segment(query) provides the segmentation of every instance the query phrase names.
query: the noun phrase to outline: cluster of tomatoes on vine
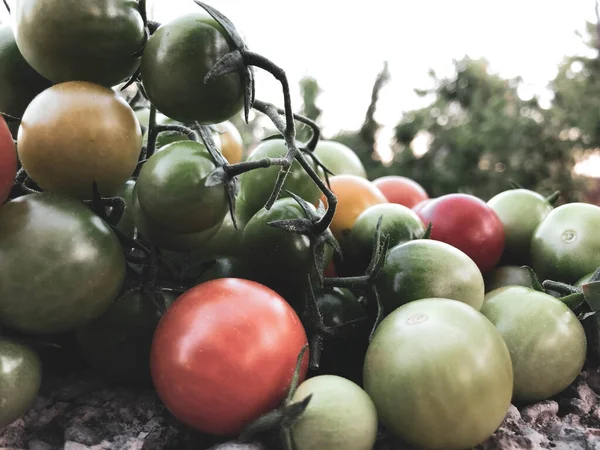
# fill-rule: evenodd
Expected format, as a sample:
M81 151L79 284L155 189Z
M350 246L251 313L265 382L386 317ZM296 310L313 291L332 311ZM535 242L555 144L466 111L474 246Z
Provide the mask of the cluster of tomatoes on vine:
M431 199L415 181L395 176L370 181L356 153L342 144L321 139L319 128L311 120L293 113L286 73L266 58L249 50L231 22L216 9L195 0L202 9L162 25L147 20L145 1L105 0L74 3L54 0L16 0L11 26L0 28L0 110L4 118L0 123L0 202L0 355L14 362L0 376L14 388L0 412L0 426L6 426L25 412L40 388L42 365L29 343L70 335L88 366L119 382L152 382L161 400L179 421L212 435L250 440L276 430L287 447L367 450L376 445L379 423L394 437L428 448L466 448L482 442L499 426L511 403L551 398L569 386L580 372L590 348L584 332L595 333L600 244L594 232L600 225L600 206L577 204L554 206L557 195L547 198L526 189L510 189L487 202L467 194L450 194ZM247 155L239 132L229 121L237 113L248 115L251 107L267 116L279 131ZM255 98L254 67L269 71L282 85L283 109ZM296 141L296 122L313 130L308 142Z

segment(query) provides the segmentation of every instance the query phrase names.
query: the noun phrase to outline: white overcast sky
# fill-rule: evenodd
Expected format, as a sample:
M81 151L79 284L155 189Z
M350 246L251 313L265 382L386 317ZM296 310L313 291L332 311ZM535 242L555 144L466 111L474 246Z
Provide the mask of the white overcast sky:
M391 127L402 117L403 112L421 106L412 89L429 87L428 69L433 68L440 74L451 74L452 60L466 56L487 58L494 70L507 77L521 75L533 93L542 95L564 56L584 52L585 48L574 31L583 31L586 20L595 21L593 0L429 0L414 1L396 0L370 0L360 5L357 1L327 0L206 0L232 19L252 50L263 54L285 69L293 86L295 107L299 106L297 82L305 75L315 76L324 91L318 104L324 109L323 119L325 136L340 129L352 129L359 126L370 99L371 86L385 59L389 62L392 80L382 94L377 119ZM201 9L191 0L148 0L150 13L154 19L164 23L180 15ZM261 74L257 77L257 98L281 104L278 84L268 76ZM6 19L6 12L0 7L0 18Z

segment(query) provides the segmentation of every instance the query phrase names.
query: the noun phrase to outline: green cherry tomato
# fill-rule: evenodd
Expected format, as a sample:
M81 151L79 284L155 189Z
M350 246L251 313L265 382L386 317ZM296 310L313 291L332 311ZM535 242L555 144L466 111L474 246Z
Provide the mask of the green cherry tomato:
M37 94L50 87L51 83L36 72L31 67L25 60L18 49L14 36L13 30L8 26L0 26L0 111L8 114L14 117L20 118L23 114L27 106Z
M136 0L97 0L93 2L84 2L77 0L19 0L14 11L14 18L16 42L25 59L38 73L55 83L70 81L88 81L108 87L115 85L133 75L140 63L140 56L135 55L144 48L145 36L144 24Z
M141 70L144 87L151 102L165 115L181 122L198 122L202 124L214 124L227 120L240 111L243 104L244 86L239 73L231 73L220 76L208 83L202 82L208 72L218 60L234 49L220 25L208 14L194 13L182 16L160 27L147 42L142 59Z
M292 398L292 402L299 402L312 395L307 408L300 417L293 425L292 430L294 441L298 450L326 449L331 450L372 450L375 444L378 424L377 412L372 400L362 388L353 382L341 377L333 375L321 375L307 380L300 384Z
M63 194L82 199L91 199L93 182L97 181L100 194L104 196L113 196L132 175L137 165L142 145L141 127L134 112L124 99L113 90L93 83L73 81L55 85L42 92L29 104L24 114L19 128L17 149L22 165L30 177L44 190Z
M247 222L251 217L265 205L271 194L280 170L279 166L274 166L267 168L263 168L244 173L240 177L240 215L243 222ZM287 197L286 190L290 191L312 204L316 204L320 198L322 194L318 187L296 160L294 161L282 189L281 197ZM288 150L283 139L272 139L260 143L249 156L247 161L256 161L265 158L276 158L285 156ZM324 180L324 172L313 163L309 161L320 177Z
M267 224L273 221L305 218L304 212L297 202L291 198L284 198L276 201L270 210L264 208L255 214L245 227L242 240L245 260L253 262L250 267L252 279L268 286L280 293L288 302L293 303L292 299L286 294L290 291L298 291L297 286L304 286L307 282L308 275L314 273L314 260L310 242L307 236L273 227ZM326 246L325 266L331 261L333 252L330 246Z
M358 176L363 178L367 178L366 170L357 154L351 149L345 145L336 141L320 140L317 145L314 151L314 155L335 175L341 175L345 174Z
M593 271L600 266L600 211L600 207L595 205L583 203L568 203L560 206L551 211L535 230L531 243L532 266L540 279L545 280L550 279L567 283L574 283L580 278Z
M525 189L513 189L499 193L488 201L488 206L496 213L503 225L505 236L505 247L502 261L506 264L530 264L530 257L531 238L536 228L543 219L552 211L553 207L543 196L533 191Z
M150 297L140 291L134 291L124 295L115 301L103 315L77 329L76 338L84 358L91 368L99 370L110 379L128 381L139 380L150 381L150 368L149 364L150 350L154 331L161 317L160 313ZM167 307L175 301L177 295L170 292L164 292Z
M137 195L137 182L133 192L132 209L132 214L135 225L138 230L139 234L156 246L160 248L174 252L183 252L192 250L199 247L217 233L221 225L220 223L211 228L195 233L172 233L167 231L160 225L149 218L141 207Z
M486 439L497 429L509 409L513 387L513 374L510 354L498 330L479 312L463 303L448 299L422 299L402 306L385 318L378 327L370 344L364 364L364 388L376 405L381 422L396 436L417 447L433 450L461 450L472 448Z
M383 217L381 225L381 229L382 235L389 235L390 239L390 248L405 242L423 237L425 231L425 227L418 215L409 208L400 204L390 203L383 203L369 207L359 215L352 227L350 238L354 247L365 263L365 268L372 257L373 249L373 237L375 236L377 224L380 217Z
M502 336L510 352L514 370L514 399L520 401L535 402L547 399L557 394L569 386L579 374L584 364L586 355L586 337L583 327L575 315L562 301L542 292L519 286L512 286L496 290L488 294L481 311L496 327Z
M136 185L137 198L142 209L148 218L168 232L180 234L201 232L221 224L228 210L228 203L225 188L221 185L210 187L205 186L206 178L216 167L204 145L193 141L180 141L168 145L150 157L141 170Z
M111 228L81 202L55 194L47 193L38 193L19 197L0 207L0 324L26 333L57 333L69 331L101 315L117 297L125 276L125 259L119 240Z
M487 273L484 277L485 287L486 293L502 287L513 286L523 286L531 288L533 287L531 277L528 270L520 266L509 266L500 266Z
M25 345L1 337L0 342L0 430L13 422L23 415L31 406L39 390L42 379L42 365L39 357L32 349Z
M484 282L483 277L476 264L463 252L448 244L439 241L418 239L404 243L392 248L389 252L384 266L377 283L378 292L385 311L389 313L405 303L425 298L437 297L454 299L467 304L478 310L480 309L484 299Z
M199 284L207 281L224 278L235 278L248 279L249 269L246 261L239 258L228 256L230 257L219 257L214 260L214 264L207 270L201 274L196 283Z

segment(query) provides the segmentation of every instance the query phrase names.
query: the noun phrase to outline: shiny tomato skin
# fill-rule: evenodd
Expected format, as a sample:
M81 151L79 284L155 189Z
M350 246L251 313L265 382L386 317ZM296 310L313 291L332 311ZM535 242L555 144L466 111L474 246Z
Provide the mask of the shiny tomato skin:
M327 140L320 140L314 150L314 154L325 167L335 175L355 175L366 179L367 175L364 165L354 150L339 142Z
M364 365L364 387L375 403L380 420L392 434L410 444L410 448L424 448L434 450L460 450L471 449L488 438L500 425L510 406L513 387L513 373L510 354L502 336L489 320L473 308L454 300L438 298L426 298L401 306L384 319L377 329L369 346Z
M134 74L140 63L139 50L143 49L145 41L145 26L136 0L99 0L91 1L69 0L20 0L14 4L13 19L16 41L19 48L25 59L38 73L55 83L77 80L94 82L110 88Z
M20 161L28 174L42 189L82 199L91 199L93 182L97 182L101 196L114 196L132 175L137 165L142 145L141 127L134 112L124 99L113 90L93 83L73 81L57 84L40 93L27 107L19 127L17 148Z
M0 431L23 415L32 405L41 385L42 377L42 363L37 353L30 346L5 338L0 338L0 397L2 401L0 411Z
M126 261L119 239L109 226L82 202L53 193L44 192L21 196L0 207L0 324L14 330L31 334L50 334L68 332L103 314L117 297L122 287L126 271Z
M269 288L253 281L231 278L225 278L202 283L182 294L164 314L155 332L151 352L151 371L154 385L160 398L166 406L180 421L201 431L216 435L235 435L256 418L278 406L287 393L300 351L307 343L307 337L299 317L281 297ZM305 379L308 363L308 351L301 367L301 380Z
M561 205L552 210L540 223L534 231L531 241L531 251L532 267L541 280L549 279L569 283L573 283L589 273L597 269L600 265L600 235L597 231L600 227L600 207L592 204L575 202Z
M474 196L466 194L448 194L438 198L424 206L418 213L425 224L432 223L431 239L445 242L463 251L476 263L482 273L485 274L496 266L504 250L505 236L503 225L496 213L482 200Z
M3 117L0 115L0 204L2 204L8 197L14 183L17 169L17 156L15 146L9 129Z
M243 103L244 87L239 71L222 75L207 83L203 82L204 78L217 61L234 49L221 26L204 11L183 15L159 27L149 40L144 51L140 68L145 90L151 102L164 114L173 119L183 122L199 122L203 124L214 124L228 120L242 109Z
M373 180L373 184L383 193L390 203L396 203L411 208L420 202L429 198L429 196L423 187L415 181L409 178L401 176L389 175Z

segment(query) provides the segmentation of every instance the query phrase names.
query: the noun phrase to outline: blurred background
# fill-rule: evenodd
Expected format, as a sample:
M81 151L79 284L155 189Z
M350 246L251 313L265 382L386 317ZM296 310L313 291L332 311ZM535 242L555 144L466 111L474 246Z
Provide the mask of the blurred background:
M475 0L426 0L419 2L372 0L366 3L314 0L291 2L276 0L215 0L208 2L229 17L246 39L250 49L267 57L285 69L293 89L292 98L295 111L309 116L322 126L324 138L344 142L360 156L371 179L390 174L407 175L423 185L432 197L451 192L471 193L487 199L510 186L510 181L546 194L558 189L563 193L563 201L587 201L600 204L600 8L595 0L506 0L492 3ZM191 0L148 0L149 17L162 23L200 8ZM274 132L264 118L253 113L249 125L239 116L232 120L240 130L249 149ZM283 106L280 85L269 75L257 70L257 98ZM0 7L0 21L10 20L4 9ZM307 138L306 130L299 128L299 138Z

